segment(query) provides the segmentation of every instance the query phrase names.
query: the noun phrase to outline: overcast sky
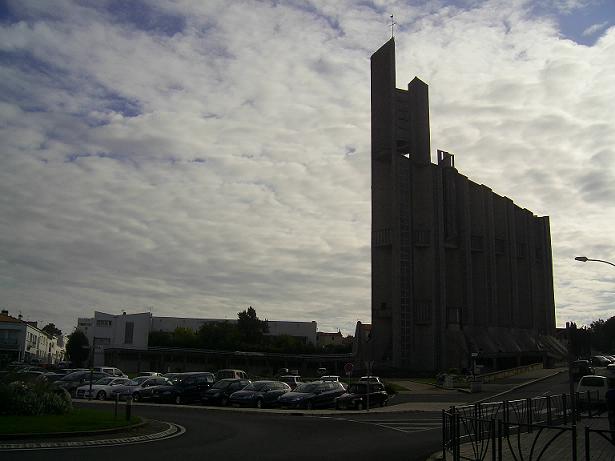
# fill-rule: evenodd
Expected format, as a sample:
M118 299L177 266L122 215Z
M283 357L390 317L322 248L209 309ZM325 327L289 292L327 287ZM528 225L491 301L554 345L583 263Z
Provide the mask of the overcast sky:
M370 322L370 55L390 38L390 14L396 15L397 87L404 88L415 75L430 85L432 160L438 148L455 154L458 171L539 215L551 216L557 324L572 320L582 324L615 315L615 268L605 264L574 262L575 255L615 261L615 4L612 0L376 1L34 1L18 0L0 3L0 306L31 321L53 322L68 334L79 316L92 316L95 309L112 313L149 311L162 316L233 318L251 304L262 319L317 321L319 330L353 333L356 321Z

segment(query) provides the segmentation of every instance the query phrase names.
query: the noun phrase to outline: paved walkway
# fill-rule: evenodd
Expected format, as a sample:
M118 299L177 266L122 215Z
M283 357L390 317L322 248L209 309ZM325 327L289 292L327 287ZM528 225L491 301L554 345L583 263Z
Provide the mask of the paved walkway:
M572 426L562 426L557 429L535 430L531 433L512 434L502 438L502 461L532 460L549 461L559 461L572 460L574 434ZM589 461L615 461L615 444L607 439L608 434L601 435L600 433L589 431L588 438ZM576 441L577 461L586 460L586 444L585 425L592 430L608 431L608 420L605 416L580 421L576 427ZM465 443L461 445L460 450L461 459L476 459L493 460L492 440L484 440L482 441ZM441 453L437 453L430 459L441 459ZM483 458L482 454L487 454Z

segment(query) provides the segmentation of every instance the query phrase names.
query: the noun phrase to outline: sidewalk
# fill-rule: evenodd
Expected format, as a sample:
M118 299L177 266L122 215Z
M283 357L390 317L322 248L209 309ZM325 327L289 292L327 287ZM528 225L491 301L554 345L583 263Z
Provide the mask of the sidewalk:
M558 461L571 460L573 451L573 433L570 426L561 426L569 429L552 429L548 428L541 431L536 429L531 433L524 433L517 435L511 434L508 438L502 437L502 461L511 461L538 459L545 461ZM591 461L615 461L615 445L600 434L591 432L589 436L589 449ZM585 419L579 422L576 427L577 435L576 442L577 460L585 460L585 425L593 430L608 430L608 420L605 415L597 418ZM492 441L488 441L465 443L461 445L460 455L462 459L478 459L477 453L486 452L487 454L483 459L492 460ZM430 460L442 459L442 452L433 454Z

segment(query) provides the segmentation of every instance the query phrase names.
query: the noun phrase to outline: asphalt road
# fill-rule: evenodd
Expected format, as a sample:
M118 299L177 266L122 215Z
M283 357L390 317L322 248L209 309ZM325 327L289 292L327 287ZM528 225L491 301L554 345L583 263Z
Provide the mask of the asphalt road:
M423 460L439 449L441 437L440 412L414 412L334 414L327 416L305 416L286 414L216 410L192 406L183 406L135 404L134 413L148 418L177 423L186 428L186 433L178 437L161 441L114 447L80 448L36 451L6 452L1 454L3 460L62 460L113 461L162 460L167 461L217 458L227 460L347 460ZM567 392L569 388L566 374L558 375L507 394L494 400L525 398L548 393L554 394ZM98 404L78 403L85 406Z
M134 413L149 418L174 422L186 427L186 433L178 437L162 441L114 447L80 448L50 450L3 452L2 460L63 460L111 461L130 460L200 460L205 459L244 460L330 460L334 459L371 460L424 460L438 448L440 441L439 413L404 413L405 417L389 421L381 415L359 415L341 415L333 417L299 416L266 413L223 411L191 407L134 405Z

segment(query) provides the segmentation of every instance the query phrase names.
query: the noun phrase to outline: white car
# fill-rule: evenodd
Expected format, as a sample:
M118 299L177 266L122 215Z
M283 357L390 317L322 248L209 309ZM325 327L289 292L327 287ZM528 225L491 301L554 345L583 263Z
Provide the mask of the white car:
M325 376L321 376L320 379L321 381L330 382L338 382L340 381L340 377L337 375L323 375Z
M590 401L597 404L603 404L606 400L605 395L608 388L608 380L606 376L592 375L582 376L577 386L577 391L581 404Z
M130 380L126 377L104 377L92 384L92 392L90 396L90 385L86 385L78 387L75 394L76 398L95 398L99 400L105 400L112 395L112 390L114 386L123 385Z
M371 376L362 376L359 381L361 382L365 382L376 383L382 384L382 382L378 376L373 376L369 375Z
M126 378L127 376L126 374L122 372L123 371L119 369L114 367L107 367L104 366L100 367L94 367L93 370L95 371L107 373L108 375L116 377L122 377Z

